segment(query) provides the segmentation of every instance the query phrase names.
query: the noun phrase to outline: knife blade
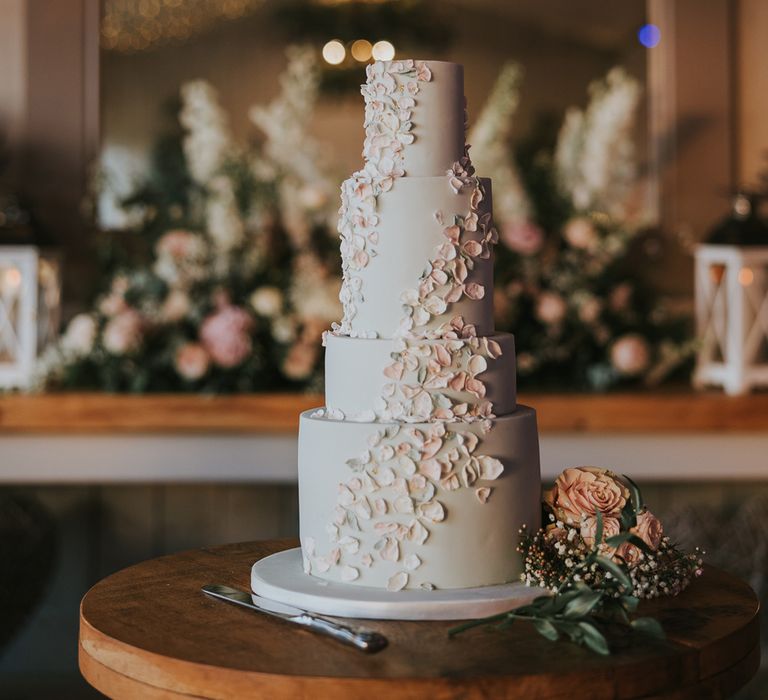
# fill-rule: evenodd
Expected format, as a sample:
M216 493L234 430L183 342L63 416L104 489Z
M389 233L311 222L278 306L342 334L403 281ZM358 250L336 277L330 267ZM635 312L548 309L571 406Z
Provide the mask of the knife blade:
M202 591L209 596L237 605L271 615L302 626L310 630L324 635L368 653L375 653L385 648L388 643L386 637L376 632L344 625L334 620L312 614L302 609L265 598L259 595L222 585L209 584L202 587Z

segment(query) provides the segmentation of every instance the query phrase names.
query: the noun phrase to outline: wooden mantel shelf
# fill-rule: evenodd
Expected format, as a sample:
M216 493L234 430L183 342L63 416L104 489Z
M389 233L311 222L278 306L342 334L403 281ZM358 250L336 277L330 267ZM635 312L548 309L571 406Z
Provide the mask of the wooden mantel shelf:
M116 395L92 393L63 393L59 394L0 396L0 434L63 433L293 433L297 430L299 412L323 404L322 396L302 394L265 394L224 396L174 395ZM679 391L666 393L568 394L530 394L521 396L521 402L536 407L542 432L627 433L680 432L768 432L768 393L739 397L728 397L718 393L697 393Z

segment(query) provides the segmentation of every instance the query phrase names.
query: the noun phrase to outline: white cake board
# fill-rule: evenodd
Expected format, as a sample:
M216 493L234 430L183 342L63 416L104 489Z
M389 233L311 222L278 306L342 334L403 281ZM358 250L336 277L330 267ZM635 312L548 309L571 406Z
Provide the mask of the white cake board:
M373 588L326 581L303 573L300 547L277 553L260 560L253 565L251 573L251 584L253 592L266 598L319 614L352 618L408 620L456 620L480 618L504 612L528 603L544 593L541 589L529 587L519 582L475 588L438 590L404 590L396 592Z

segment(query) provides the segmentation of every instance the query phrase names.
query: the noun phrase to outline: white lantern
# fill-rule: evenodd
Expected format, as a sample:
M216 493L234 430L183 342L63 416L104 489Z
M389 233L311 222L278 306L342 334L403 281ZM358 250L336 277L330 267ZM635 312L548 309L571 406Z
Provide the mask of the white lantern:
M754 386L768 386L768 226L758 218L752 199L739 194L734 201L733 214L717 227L707 243L698 245L695 255L695 286L697 330L700 344L693 381L695 387L700 388L710 385L721 386L730 395L746 394Z
M60 316L60 265L55 253L36 244L35 233L31 226L29 217L12 196L0 194L0 388L26 388L33 378L37 356L58 336Z

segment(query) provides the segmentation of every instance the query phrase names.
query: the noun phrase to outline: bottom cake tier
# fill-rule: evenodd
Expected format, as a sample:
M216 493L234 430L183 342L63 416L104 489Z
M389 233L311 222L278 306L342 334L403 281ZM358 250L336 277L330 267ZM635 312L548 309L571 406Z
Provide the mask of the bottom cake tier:
M321 410L302 413L300 421L299 469L300 534L305 572L324 579L392 590L420 588L464 588L498 584L518 579L523 566L517 550L520 526L536 529L540 523L540 476L538 438L535 410L521 405L514 413L487 422L406 424L360 423L328 419Z

